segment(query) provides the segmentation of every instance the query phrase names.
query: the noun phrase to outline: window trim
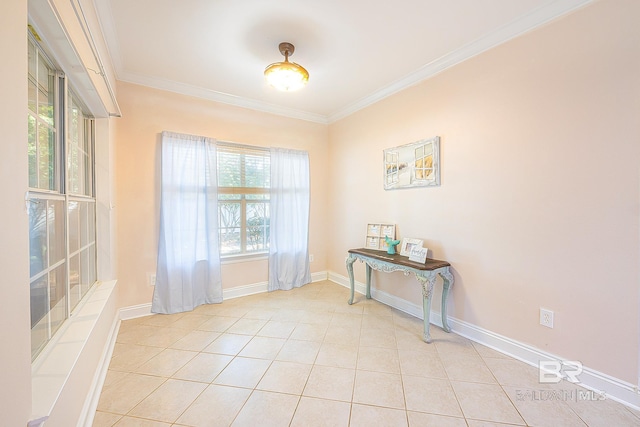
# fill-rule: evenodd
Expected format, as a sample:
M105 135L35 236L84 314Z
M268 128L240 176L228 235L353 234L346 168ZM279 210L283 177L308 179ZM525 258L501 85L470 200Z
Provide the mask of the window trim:
M52 124L45 123L53 130L54 158L47 164L55 166L52 188L30 187L31 181L27 181L28 191L26 198L27 204L46 202L45 213L46 222L43 241L45 245L43 261L46 257L46 266L29 278L28 285L31 299L44 298L40 303L47 308L43 315L36 323L36 328L43 320L46 324L37 330L31 327L32 341L31 358L33 366L37 365L55 345L68 322L79 312L98 281L98 254L97 200L95 190L95 119L88 111L84 101L73 88L69 79L34 36L28 32L28 53L35 55L36 111L27 106L27 120L35 117L36 131L36 185L40 186L40 175L38 123L43 121L39 114L38 75L39 61L44 60L50 76L54 77L52 106L54 107ZM69 110L72 98L80 113L77 126L83 128L82 139L78 144L86 144L87 150L83 176L90 176L85 188L85 194L71 194L69 185L68 158L70 151L70 134L71 130ZM87 228L86 245L81 242L81 234L77 234L78 248L72 253L70 249L71 236L70 229L69 208L71 202L88 203L90 207L85 220L79 219L78 224ZM50 275L64 265L64 296L64 317L59 313L57 317L53 310L61 300L56 300L56 305L51 305L52 283L62 287L52 280ZM48 205L50 201L62 201L62 211L56 213L55 221L61 221L62 235L51 242ZM71 285L71 262L76 256L78 264L78 277L77 291ZM59 243L63 253L60 259L50 264L50 250ZM33 294L33 286L47 277L45 295ZM28 84L33 83L31 64L30 60L27 72ZM46 329L46 339L32 335ZM78 293L78 300L72 303L72 295L74 291ZM31 249L32 228L29 224L29 245ZM38 305L31 305L31 312ZM33 347L34 341L39 347Z
M268 260L269 254L268 250L263 252L257 252L241 254L230 254L221 256L221 265L240 263L256 261Z

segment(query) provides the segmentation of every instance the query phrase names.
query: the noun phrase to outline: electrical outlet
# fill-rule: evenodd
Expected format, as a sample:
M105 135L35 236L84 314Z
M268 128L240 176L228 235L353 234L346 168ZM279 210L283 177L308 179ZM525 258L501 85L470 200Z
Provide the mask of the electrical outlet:
M552 328L553 328L554 315L553 311L541 308L540 309L540 324L547 327Z
M147 274L148 278L148 286L153 287L156 285L156 275L152 273L149 273Z
M311 254L309 256L309 262L314 262L314 256L315 255Z

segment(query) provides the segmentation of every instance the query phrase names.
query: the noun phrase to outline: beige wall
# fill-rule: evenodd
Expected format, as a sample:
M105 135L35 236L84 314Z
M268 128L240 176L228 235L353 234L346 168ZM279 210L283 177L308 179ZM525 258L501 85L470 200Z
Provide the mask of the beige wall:
M640 3L631 0L601 1L561 20L479 56L328 127L121 83L118 95L124 117L110 124L116 153L119 282L121 307L150 302L151 290L146 284L146 273L154 271L158 224L158 134L163 130L200 134L247 144L305 149L310 152L312 177L311 251L315 256L312 272L330 270L343 275L346 249L361 246L367 221L395 221L400 236L423 237L435 256L450 260L456 276L449 313L454 317L567 358L577 358L590 367L637 384L639 319L638 288L640 177L639 113L640 107L638 28L633 21L640 13ZM0 394L2 421L8 425L25 425L31 409L31 376L29 314L27 223L24 206L27 177L26 85L15 84L26 80L26 0L4 0L0 17L0 52L3 57L0 111L0 179L19 184L6 186L0 217L0 234L3 240L1 300L9 302L0 313L0 341L6 344L0 356ZM381 150L435 135L442 136L442 185L437 188L384 192L381 185ZM266 261L225 265L223 272L224 287L234 287L266 280ZM418 304L421 296L414 282L398 274L374 278L377 287ZM537 324L540 305L556 311L556 328L547 330Z
M389 221L397 224L400 237L424 238L434 257L451 261L455 276L449 312L453 317L568 359L578 359L591 368L635 384L638 378L639 296L639 261L640 57L638 48L640 1L602 1L476 57L330 126L330 229L337 249L328 253L329 270L345 276L344 259L347 249L362 246L366 222ZM382 189L382 150L436 135L441 137L442 186L434 188L386 191ZM376 273L374 283L380 289L420 305L421 295L416 283L398 273L391 275ZM555 311L555 326L552 330L538 325L540 306ZM364 281L362 266L356 266L359 281Z
M118 87L118 99L124 116L116 122L116 165L118 224L118 270L120 306L150 303L153 288L147 286L147 273L155 274L159 225L159 199L160 133L164 130L211 137L221 140L259 146L274 146L307 150L310 158L311 182L310 251L316 257L311 266L312 273L326 270L325 228L327 197L326 191L328 170L327 153L328 126L277 116L121 82ZM228 289L267 281L267 260L222 265L223 289Z
M0 56L2 60L0 86L0 127L2 134L0 145L0 180L4 183L2 203L0 207L0 229L1 243L0 270L2 274L0 285L0 298L5 304L0 313L0 340L3 344L0 356L0 424L4 426L25 426L32 417L46 414L33 412L32 402L49 398L62 401L62 405L52 407L53 416L60 416L47 422L51 427L76 425L88 394L113 321L116 316L116 308L105 309L82 350L78 355L72 371L60 389L32 387L29 278L28 218L25 206L25 195L28 189L27 128L27 35L28 11L51 16L56 6L68 6L54 0L44 3L23 0L3 0L0 15ZM67 45L84 41L84 34L72 23L76 16L57 14L41 33L46 47ZM61 25L66 27L68 39L44 36ZM71 66L64 71L80 73L81 67L70 70ZM40 359L47 358L44 351Z
M25 194L28 182L27 145L27 88L26 84L27 68L27 37L26 33L27 11L27 0L5 0L0 15L0 56L2 60L0 86L0 128L2 132L0 143L0 181L8 185L3 185L3 195L0 210L0 233L2 244L0 259L0 269L2 276L0 283L0 298L4 303L0 315L0 340L2 347L0 354L0 404L1 425L25 426L31 410L31 380L29 279L28 220L25 209Z

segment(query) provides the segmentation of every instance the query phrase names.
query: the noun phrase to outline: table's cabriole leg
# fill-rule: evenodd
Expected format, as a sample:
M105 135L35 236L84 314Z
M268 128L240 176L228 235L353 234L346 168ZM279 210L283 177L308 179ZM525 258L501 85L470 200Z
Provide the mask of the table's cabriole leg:
M423 337L425 342L429 343L433 342L430 335L430 321L431 301L435 279L435 274L431 274L425 277L426 276L415 275L422 288L423 298L424 331Z
M354 296L354 285L355 287L354 279L353 264L356 260L356 257L350 254L348 258L346 260L346 266L349 277L350 283L350 298L348 301L349 305L353 304Z
M367 263L365 263L366 267L366 297L367 299L371 299L371 281L372 267Z
M447 332L450 332L451 330L450 326L448 325L447 304L450 288L454 282L454 278L448 267L443 271L439 272L439 273L443 280L442 308L441 307L443 329Z

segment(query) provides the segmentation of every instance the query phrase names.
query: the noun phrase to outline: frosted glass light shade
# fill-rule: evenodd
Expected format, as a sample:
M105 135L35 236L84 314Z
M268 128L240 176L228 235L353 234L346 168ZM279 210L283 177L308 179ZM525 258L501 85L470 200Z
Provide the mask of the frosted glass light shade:
M306 69L296 63L292 63L285 60L285 62L279 62L271 64L265 69L264 74L266 79L269 84L278 90L283 91L291 91L299 89L306 85L309 78L309 74Z

